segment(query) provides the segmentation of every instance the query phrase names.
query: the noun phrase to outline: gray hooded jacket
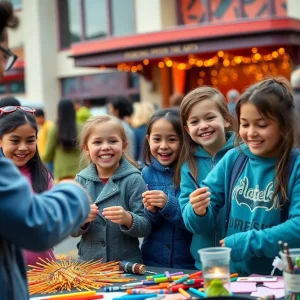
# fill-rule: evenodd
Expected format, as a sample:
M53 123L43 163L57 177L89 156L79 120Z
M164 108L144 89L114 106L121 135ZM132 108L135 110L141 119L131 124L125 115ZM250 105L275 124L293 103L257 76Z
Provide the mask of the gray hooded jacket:
M84 186L99 209L99 213L94 221L84 230L80 228L71 234L75 237L82 235L78 247L80 259L85 261L101 259L102 257L105 261L113 261L126 260L134 262L142 262L142 258L140 250L138 237L143 237L148 235L151 231L151 224L144 214L144 209L142 201L142 193L146 191L146 185L139 171L134 167L124 158L121 159L119 168L106 184L101 181L98 175L95 164L91 164L77 175L75 179ZM121 206L133 216L133 226L129 229L125 226L113 223L102 216L103 209L112 206Z

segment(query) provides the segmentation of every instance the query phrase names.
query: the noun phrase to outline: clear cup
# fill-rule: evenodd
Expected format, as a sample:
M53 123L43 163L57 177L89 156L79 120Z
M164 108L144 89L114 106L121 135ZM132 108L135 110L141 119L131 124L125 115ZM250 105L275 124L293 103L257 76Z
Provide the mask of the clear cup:
M207 297L222 296L228 296L231 294L230 289L230 256L231 248L223 247L212 247L208 248L203 248L198 251L202 265L202 273L204 280L204 284L205 292Z
M300 248L294 248L296 249L291 249L289 250L289 254L288 256L285 250L284 254L281 250L280 255L283 262L283 272L285 291L285 299L290 300L296 299L300 299Z

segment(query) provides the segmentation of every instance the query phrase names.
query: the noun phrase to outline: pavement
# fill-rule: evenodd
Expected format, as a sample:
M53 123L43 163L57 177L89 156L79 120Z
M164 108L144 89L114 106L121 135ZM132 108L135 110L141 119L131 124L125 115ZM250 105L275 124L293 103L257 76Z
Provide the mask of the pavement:
M77 259L78 257L78 251L76 246L79 241L80 241L80 237L75 238L71 237L68 237L60 243L54 247L54 252L56 257L58 258L62 256L65 257L70 257L70 255L73 259ZM143 240L141 237L139 240L141 246L141 244Z

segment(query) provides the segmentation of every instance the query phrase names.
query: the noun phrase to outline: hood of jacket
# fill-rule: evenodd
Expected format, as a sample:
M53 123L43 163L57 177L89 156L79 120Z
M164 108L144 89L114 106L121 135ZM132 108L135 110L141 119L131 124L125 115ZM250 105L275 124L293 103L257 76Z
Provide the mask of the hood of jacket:
M235 133L230 131L226 133L226 144L217 152L216 157L223 157L227 151L233 148L234 146ZM198 145L197 147L194 155L199 158L212 158L211 154L204 150L202 146Z
M157 159L152 156L151 159L151 164L150 166L154 168L156 171L165 172L169 172L170 174L174 174L174 167L170 166L165 166L160 163Z
M120 164L118 170L110 177L114 180L118 180L135 173L140 174L140 171L131 164L127 159L123 157L120 161ZM85 179L92 181L99 182L100 180L95 163L91 163L88 167L81 171L78 175Z

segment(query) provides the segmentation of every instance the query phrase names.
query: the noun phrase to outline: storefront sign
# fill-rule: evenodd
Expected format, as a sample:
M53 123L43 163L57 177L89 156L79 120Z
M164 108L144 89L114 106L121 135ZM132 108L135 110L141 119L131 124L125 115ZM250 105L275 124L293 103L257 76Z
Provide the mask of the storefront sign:
M158 58L164 56L173 56L177 54L179 55L191 53L196 52L200 49L199 48L198 44L194 43L188 43L190 44L174 45L172 46L156 47L138 50L128 51L124 52L124 59L129 59Z

